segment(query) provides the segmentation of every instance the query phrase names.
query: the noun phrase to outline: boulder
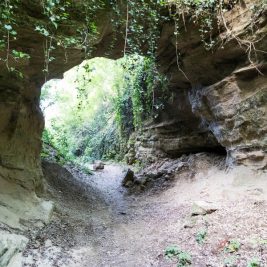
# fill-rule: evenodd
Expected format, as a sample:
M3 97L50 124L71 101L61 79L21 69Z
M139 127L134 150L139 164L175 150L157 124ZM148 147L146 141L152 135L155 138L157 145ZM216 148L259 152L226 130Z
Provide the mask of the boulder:
M193 216L202 215L210 214L216 211L217 209L218 208L214 205L215 204L210 202L204 201L200 200L202 201L196 201L193 203L191 215Z

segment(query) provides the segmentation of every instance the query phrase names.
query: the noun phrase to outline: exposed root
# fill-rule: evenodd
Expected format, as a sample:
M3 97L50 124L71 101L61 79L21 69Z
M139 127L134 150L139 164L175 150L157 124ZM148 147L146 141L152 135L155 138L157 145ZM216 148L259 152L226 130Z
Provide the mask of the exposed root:
M227 33L227 35L226 39L232 38L236 40L239 46L244 50L247 55L249 61L252 66L257 70L259 74L264 75L259 69L256 64L254 60L252 59L252 55L253 53L257 62L257 52L267 54L267 51L260 50L255 47L255 44L262 40L265 36L264 36L257 40L253 41L248 40L239 38L228 26L225 18L223 14L222 1L220 1L219 8L219 14L221 18L223 25Z

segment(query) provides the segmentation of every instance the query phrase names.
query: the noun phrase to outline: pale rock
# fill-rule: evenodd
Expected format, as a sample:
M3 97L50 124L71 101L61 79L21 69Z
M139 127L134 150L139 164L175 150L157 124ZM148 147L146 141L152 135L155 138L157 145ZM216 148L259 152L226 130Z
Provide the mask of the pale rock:
M218 209L214 204L214 203L201 200L202 201L196 201L193 203L191 215L193 216L202 215L210 214L214 212Z
M3 267L21 267L21 257L22 252L25 248L29 240L24 236L15 234L11 234L3 231L0 231L0 266Z

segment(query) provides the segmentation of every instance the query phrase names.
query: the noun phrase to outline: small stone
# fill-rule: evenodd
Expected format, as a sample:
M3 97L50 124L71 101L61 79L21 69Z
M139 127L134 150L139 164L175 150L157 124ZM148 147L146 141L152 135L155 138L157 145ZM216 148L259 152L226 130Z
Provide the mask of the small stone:
M196 224L196 219L189 217L191 218L187 218L183 226L185 228L193 228Z
M100 170L104 169L104 163L101 161L95 161L95 163L93 165L93 170Z
M149 180L149 178L145 176L139 176L135 181L135 183L144 187L145 187L145 185Z
M192 207L192 211L191 215L193 216L202 215L210 214L216 211L217 210L217 206L216 208L213 203L205 201L198 201L194 202Z
M257 195L255 196L259 195L262 195L264 192L262 188L253 188L255 189L247 190L251 195Z

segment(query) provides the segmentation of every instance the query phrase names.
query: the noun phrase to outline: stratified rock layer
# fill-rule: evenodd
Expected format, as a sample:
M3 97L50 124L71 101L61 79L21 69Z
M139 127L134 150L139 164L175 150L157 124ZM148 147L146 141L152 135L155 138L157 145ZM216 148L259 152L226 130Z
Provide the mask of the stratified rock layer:
M158 57L160 68L170 79L169 89L172 94L172 100L167 103L156 124L152 122L144 128L137 138L135 149L138 160L155 161L159 157L176 157L185 153L202 151L227 152L227 163L231 166L241 164L250 166L257 169L266 168L267 164L267 94L267 81L266 52L260 52L265 50L267 46L267 40L266 36L267 28L266 9L255 20L254 31L251 35L251 12L254 1L246 1L246 6L239 6L224 15L233 34L223 31L213 36L217 43L222 43L221 47L211 52L204 49L201 43L198 30L194 24L186 23L186 30L181 32L177 44L173 34L173 27L171 23L163 25L162 34L159 46ZM179 52L179 67L177 64L176 45ZM257 59L253 64L251 59L256 51ZM255 51L251 45L253 41L257 41ZM229 42L222 42L227 35Z
M235 35L231 35L223 26L217 33L214 29L213 38L218 44L213 51L207 51L203 46L197 25L186 19L186 30L181 24L178 44L175 39L173 21L161 24L161 36L158 44L157 59L160 71L169 77L169 91L172 96L157 121L145 126L142 133L138 136L135 146L136 157L143 161L145 157L152 161L163 156L176 157L184 153L204 151L227 151L229 164L242 164L264 168L266 164L266 76L262 75L266 72L266 53L257 52L257 71L248 58L248 50L238 42L237 37L246 40L246 45L255 40L256 50L263 50L267 48L266 28L266 9L253 17L253 32L250 26L254 1L245 0L246 5L239 5L224 14L228 27ZM40 87L44 82L44 56L43 51L44 37L34 30L36 26L48 19L42 14L42 7L37 3L30 5L28 0L23 0L17 25L18 39L10 43L11 48L30 53L30 59L10 62L10 66L18 67L24 75L24 79L15 78L13 74L7 72L5 64L1 63L0 92L0 175L7 180L12 181L30 190L42 187L42 174L40 166L41 134L43 127L43 118L39 108ZM102 10L96 22L99 33L94 40L92 56L106 56L117 58L123 55L124 35L119 33L114 44L110 10ZM79 49L64 49L59 46L50 55L56 58L50 65L48 78L59 77L67 70L83 61L84 53ZM59 26L58 33L67 38L74 35L82 19L77 11L73 9L68 27ZM251 56L255 59L252 45ZM4 51L0 56L4 58Z
M229 163L240 164L262 168L267 165L266 151L267 147L267 122L266 118L267 112L267 86L266 77L259 74L254 67L245 68L239 69L229 76L216 84L203 88L197 91L191 92L190 97L193 111L201 117L203 121L208 127L222 146L227 148Z
M40 154L41 144L40 139L43 127L43 117L39 105L39 94L37 89L29 83L25 82L20 83L11 77L0 78L0 176L30 189L33 190L41 185Z
M0 237L1 235L0 244L0 256L1 254L0 261L0 266L19 267L21 266L21 255L23 250L26 246L28 239L25 237L21 235L14 234L10 234L3 231L0 231Z

